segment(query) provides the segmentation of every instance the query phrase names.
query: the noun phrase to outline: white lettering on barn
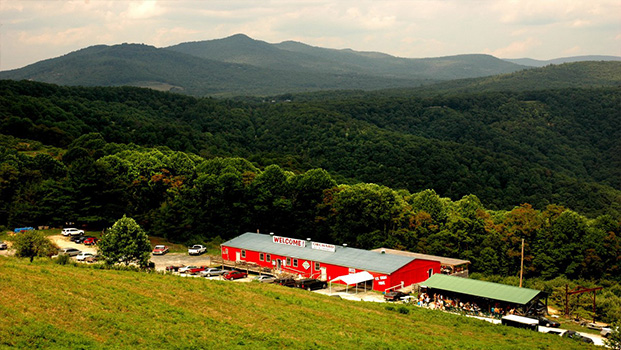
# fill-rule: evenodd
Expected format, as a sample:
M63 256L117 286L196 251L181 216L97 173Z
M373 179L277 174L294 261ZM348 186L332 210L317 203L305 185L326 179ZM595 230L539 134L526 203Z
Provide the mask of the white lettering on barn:
M273 236L273 243L288 245L304 248L306 243L306 241L298 239L283 237L277 236Z

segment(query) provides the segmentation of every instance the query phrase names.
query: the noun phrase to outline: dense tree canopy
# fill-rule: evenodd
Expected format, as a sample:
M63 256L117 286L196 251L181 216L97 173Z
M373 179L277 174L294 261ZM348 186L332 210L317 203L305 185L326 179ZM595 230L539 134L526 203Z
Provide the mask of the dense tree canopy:
M9 227L55 225L72 221L97 230L107 227L126 214L149 234L185 243L230 238L246 231L275 232L284 235L364 248L389 247L472 260L472 269L487 274L516 275L520 266L521 239L525 240L525 275L595 279L603 277L618 278L621 274L619 155L619 88L425 97L372 95L281 103L222 101L199 99L132 88L63 88L44 84L0 81L0 225Z
M473 193L489 208L508 209L525 202L540 208L557 203L593 217L605 214L621 217L621 178L619 174L621 149L620 118L620 88L596 88L426 96L398 93L334 94L329 98L296 101L296 96L287 96L294 102L276 102L200 99L134 88L69 88L31 82L0 81L0 133L27 140L19 146L27 149L33 140L50 146L69 148L62 160L65 164L76 162L76 169L90 165L79 160L88 152L95 157L112 150L98 147L97 142L115 143L116 150L130 143L150 147L161 147L196 154L208 159L216 157L241 157L263 166L276 163L285 170L300 173L317 168L325 169L340 183L367 182L416 192L431 188L441 195L454 200ZM48 175L62 176L57 172L65 170L41 159L40 169L57 171ZM14 169L8 163L0 172L10 178ZM89 139L89 133L97 133L99 139ZM82 192L98 184L91 182Z

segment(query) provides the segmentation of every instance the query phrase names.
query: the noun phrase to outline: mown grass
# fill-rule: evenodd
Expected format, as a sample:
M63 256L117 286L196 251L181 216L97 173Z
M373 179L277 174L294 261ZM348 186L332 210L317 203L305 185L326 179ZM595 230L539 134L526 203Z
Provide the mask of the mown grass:
M323 349L520 349L528 348L551 349L583 349L584 345L556 336L492 325L485 322L429 310L397 306L348 301L295 289L258 283L240 283L189 278L151 273L97 269L54 264L49 259L39 259L32 263L12 257L0 257L0 348L96 349L140 348L163 349L262 349L266 348Z

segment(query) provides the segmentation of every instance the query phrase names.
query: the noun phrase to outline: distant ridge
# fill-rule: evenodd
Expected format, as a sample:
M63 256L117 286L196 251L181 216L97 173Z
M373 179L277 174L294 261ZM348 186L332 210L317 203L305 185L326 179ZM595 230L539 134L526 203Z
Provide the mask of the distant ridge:
M0 72L0 79L28 80L65 85L98 86L135 86L182 93L197 96L215 96L224 97L250 95L261 96L329 90L372 90L414 88L451 80L487 77L518 72L532 67L533 62L525 61L528 65L518 64L488 55L479 54L459 55L434 58L401 58L378 52L361 52L348 49L330 49L312 46L299 42L289 41L273 44L251 38L243 34L237 34L227 38L183 43L164 48L141 44L97 45L78 50L59 57L41 61L19 69ZM608 56L583 56L588 59ZM579 60L579 58L565 58L564 60Z
M591 55L587 56L578 56L559 58L548 60L539 60L527 58L513 59L503 59L509 62L526 66L541 67L552 64L559 64L576 62L589 61L621 61L621 57L617 56L595 55Z

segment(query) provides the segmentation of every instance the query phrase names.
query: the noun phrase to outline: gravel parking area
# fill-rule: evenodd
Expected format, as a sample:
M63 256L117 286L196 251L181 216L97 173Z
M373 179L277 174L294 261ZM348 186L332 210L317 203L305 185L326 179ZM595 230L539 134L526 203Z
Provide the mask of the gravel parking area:
M83 244L78 244L74 242L70 241L70 237L66 237L62 235L54 235L49 237L49 239L60 248L75 248L83 252L87 252L91 253L96 254L96 248L93 246L87 246Z
M183 265L187 266L192 265L201 266L210 265L211 258L207 255L191 256L186 253L169 253L162 255L151 255L151 261L155 263L155 267L157 271L165 270L166 266L179 265Z

